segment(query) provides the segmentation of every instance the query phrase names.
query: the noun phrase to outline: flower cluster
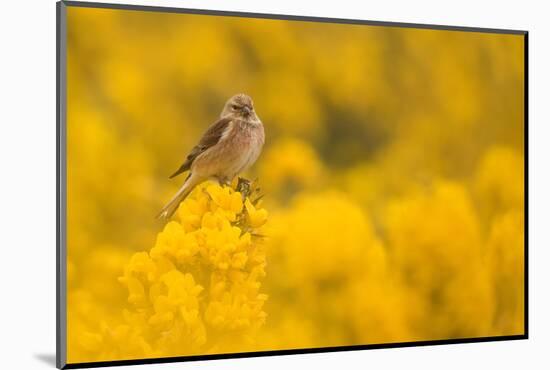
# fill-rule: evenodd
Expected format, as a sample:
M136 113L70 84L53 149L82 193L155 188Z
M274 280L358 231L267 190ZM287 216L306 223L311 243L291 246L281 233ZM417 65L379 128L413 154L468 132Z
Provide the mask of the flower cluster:
M262 160L259 164L259 168L260 176L266 188L271 193L288 193L289 191L304 188L310 188L317 184L322 180L323 170L323 165L317 154L310 144L301 140L294 138L283 138L273 143L262 155Z
M253 343L256 331L265 323L266 314L262 308L268 296L260 292L261 282L265 275L265 250L262 242L261 229L267 221L267 211L259 206L257 187L251 187L237 192L233 187L209 184L198 187L181 205L177 213L177 220L168 222L158 235L154 247L147 251L135 253L126 265L119 281L127 287L129 307L123 312L124 324L114 326L104 325L100 332L88 333L84 339L90 350L100 353L100 358L118 359L127 357L170 356L237 350L242 350Z
M431 188L392 200L386 208L385 221L389 249L394 259L395 270L410 296L409 321L416 332L424 338L437 338L481 336L489 331L494 308L491 292L490 274L484 262L485 257L479 220L469 194L462 185L448 181L441 181L433 184Z
M273 214L270 220L270 251L271 271L266 280L266 287L270 293L270 306L277 314L271 315L261 340L262 349L275 348L308 347L398 340L409 334L405 296L402 285L398 282L390 264L388 252L376 231L374 224L352 198L340 191L334 189L317 193L297 196L287 208ZM288 335L293 329L296 335Z

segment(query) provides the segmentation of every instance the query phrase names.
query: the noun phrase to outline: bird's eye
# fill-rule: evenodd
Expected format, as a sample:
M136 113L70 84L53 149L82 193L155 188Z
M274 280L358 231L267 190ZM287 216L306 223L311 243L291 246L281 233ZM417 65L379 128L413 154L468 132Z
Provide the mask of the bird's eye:
M237 105L233 105L230 107L234 110L237 110L238 108L238 106Z

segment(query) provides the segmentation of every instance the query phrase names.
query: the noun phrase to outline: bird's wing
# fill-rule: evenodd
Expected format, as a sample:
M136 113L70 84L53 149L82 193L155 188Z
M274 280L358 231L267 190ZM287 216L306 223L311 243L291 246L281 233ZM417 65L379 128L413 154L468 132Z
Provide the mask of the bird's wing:
M206 131L199 142L190 152L187 156L185 161L175 173L170 176L170 179L190 169L193 162L199 155L211 147L217 144L223 136L224 132L230 127L231 122L232 122L230 118L222 118L211 125Z

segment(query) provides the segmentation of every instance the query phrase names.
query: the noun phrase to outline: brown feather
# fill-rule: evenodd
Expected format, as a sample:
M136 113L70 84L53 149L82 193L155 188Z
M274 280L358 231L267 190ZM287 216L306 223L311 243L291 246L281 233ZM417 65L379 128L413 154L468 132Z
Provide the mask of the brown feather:
M194 160L202 153L211 147L217 144L222 137L223 134L233 119L229 118L221 118L221 119L212 124L206 131L199 142L190 152L187 156L185 161L176 172L172 174L169 178L173 178L186 171L189 170Z

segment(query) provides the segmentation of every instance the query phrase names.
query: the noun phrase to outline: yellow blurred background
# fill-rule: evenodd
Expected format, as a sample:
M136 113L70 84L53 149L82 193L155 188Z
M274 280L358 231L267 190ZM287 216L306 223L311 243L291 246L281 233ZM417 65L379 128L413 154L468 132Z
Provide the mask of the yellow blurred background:
M67 189L68 215L68 363L182 355L301 348L522 334L524 329L524 71L524 36L450 31L68 7ZM263 153L247 177L259 179L263 203L232 204L233 190L207 185L192 194L173 223L164 225L154 217L184 179L167 180L210 123L216 120L227 98L240 91L251 95L267 135ZM225 240L205 252L202 241ZM232 249L212 256L212 248L225 248L230 239ZM261 230L261 237L245 236L245 228ZM244 235L232 234L232 227L239 227ZM205 234L218 227L226 233ZM230 227L243 216L243 223Z

